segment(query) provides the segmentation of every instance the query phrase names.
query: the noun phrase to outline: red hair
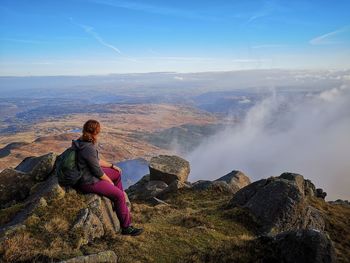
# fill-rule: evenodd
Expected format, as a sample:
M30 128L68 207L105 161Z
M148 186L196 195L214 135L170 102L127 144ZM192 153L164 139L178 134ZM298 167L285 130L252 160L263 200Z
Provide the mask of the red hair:
M96 135L99 134L99 133L101 129L100 124L97 120L91 120L93 119L89 120L84 124L81 139L85 141L89 141L93 143L94 145L96 142Z

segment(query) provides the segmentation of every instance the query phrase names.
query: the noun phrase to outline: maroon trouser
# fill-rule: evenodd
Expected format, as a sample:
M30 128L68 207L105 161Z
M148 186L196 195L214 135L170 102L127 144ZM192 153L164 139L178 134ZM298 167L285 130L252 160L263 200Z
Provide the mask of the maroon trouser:
M102 169L107 176L113 181L114 185L104 180L99 180L101 181L91 184L87 184L79 186L79 189L86 193L95 193L107 197L113 201L117 216L119 220L122 228L127 227L131 225L131 215L127 206L122 185L120 172L116 170L111 168L107 168L103 167Z

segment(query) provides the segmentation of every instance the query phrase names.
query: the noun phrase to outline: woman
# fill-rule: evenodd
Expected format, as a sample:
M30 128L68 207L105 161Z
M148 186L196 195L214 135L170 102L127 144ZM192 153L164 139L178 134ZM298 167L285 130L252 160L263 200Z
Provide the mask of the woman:
M98 151L96 147L97 138L100 132L100 125L98 121L94 120L88 120L83 127L82 136L77 140L72 140L72 147L78 150L77 153L77 160L78 166L82 172L82 176L75 187L81 191L87 193L93 193L108 197L110 199L114 202L116 213L121 225L121 233L124 235L130 235L135 236L142 233L143 229L133 227L131 224L131 217L130 212L127 206L121 180L121 169L113 164L99 158Z

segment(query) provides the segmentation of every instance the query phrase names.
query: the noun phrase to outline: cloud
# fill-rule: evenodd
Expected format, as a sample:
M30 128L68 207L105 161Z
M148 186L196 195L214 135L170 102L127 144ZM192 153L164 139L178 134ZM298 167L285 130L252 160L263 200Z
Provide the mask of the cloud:
M350 33L350 25L347 25L336 30L322 35L314 38L309 41L310 44L313 45L321 45L334 44L338 44L344 42L344 41L338 39L338 40L335 38L343 34Z
M101 37L99 35L97 32L95 32L93 27L81 24L75 23L72 17L69 17L70 22L75 25L83 29L86 33L90 35L95 39L102 45L111 49L117 53L121 55L122 55L122 53L119 48L118 48L115 46L108 43Z
M264 1L262 2L263 6L258 11L254 13L250 16L245 24L249 24L255 21L265 17L270 16L274 12L279 9L280 9L278 5L277 7L277 4L272 2L273 1Z
M204 179L214 180L235 169L241 170L249 175L253 181L271 176L277 176L286 171L299 173L312 180L316 186L324 189L329 195L330 199L342 198L349 199L350 195L348 190L350 186L350 164L348 158L350 154L350 142L349 138L350 130L350 82L344 79L345 83L338 87L300 98L292 98L284 95L274 94L252 107L240 124L226 129L208 138L192 152L188 153L185 157L191 164L191 171L189 179L193 181Z
M93 27L84 25L79 25L80 27L84 29L84 31L90 35L94 38L102 45L111 49L121 55L122 53L117 47L108 43L103 39L95 32Z

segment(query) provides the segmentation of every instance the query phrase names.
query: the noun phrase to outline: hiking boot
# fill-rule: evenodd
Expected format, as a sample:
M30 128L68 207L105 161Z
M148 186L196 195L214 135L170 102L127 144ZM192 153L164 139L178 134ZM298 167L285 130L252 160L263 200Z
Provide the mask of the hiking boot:
M143 229L141 228L136 228L132 226L128 226L130 227L122 228L121 234L124 235L128 235L135 236L140 235L143 231Z

